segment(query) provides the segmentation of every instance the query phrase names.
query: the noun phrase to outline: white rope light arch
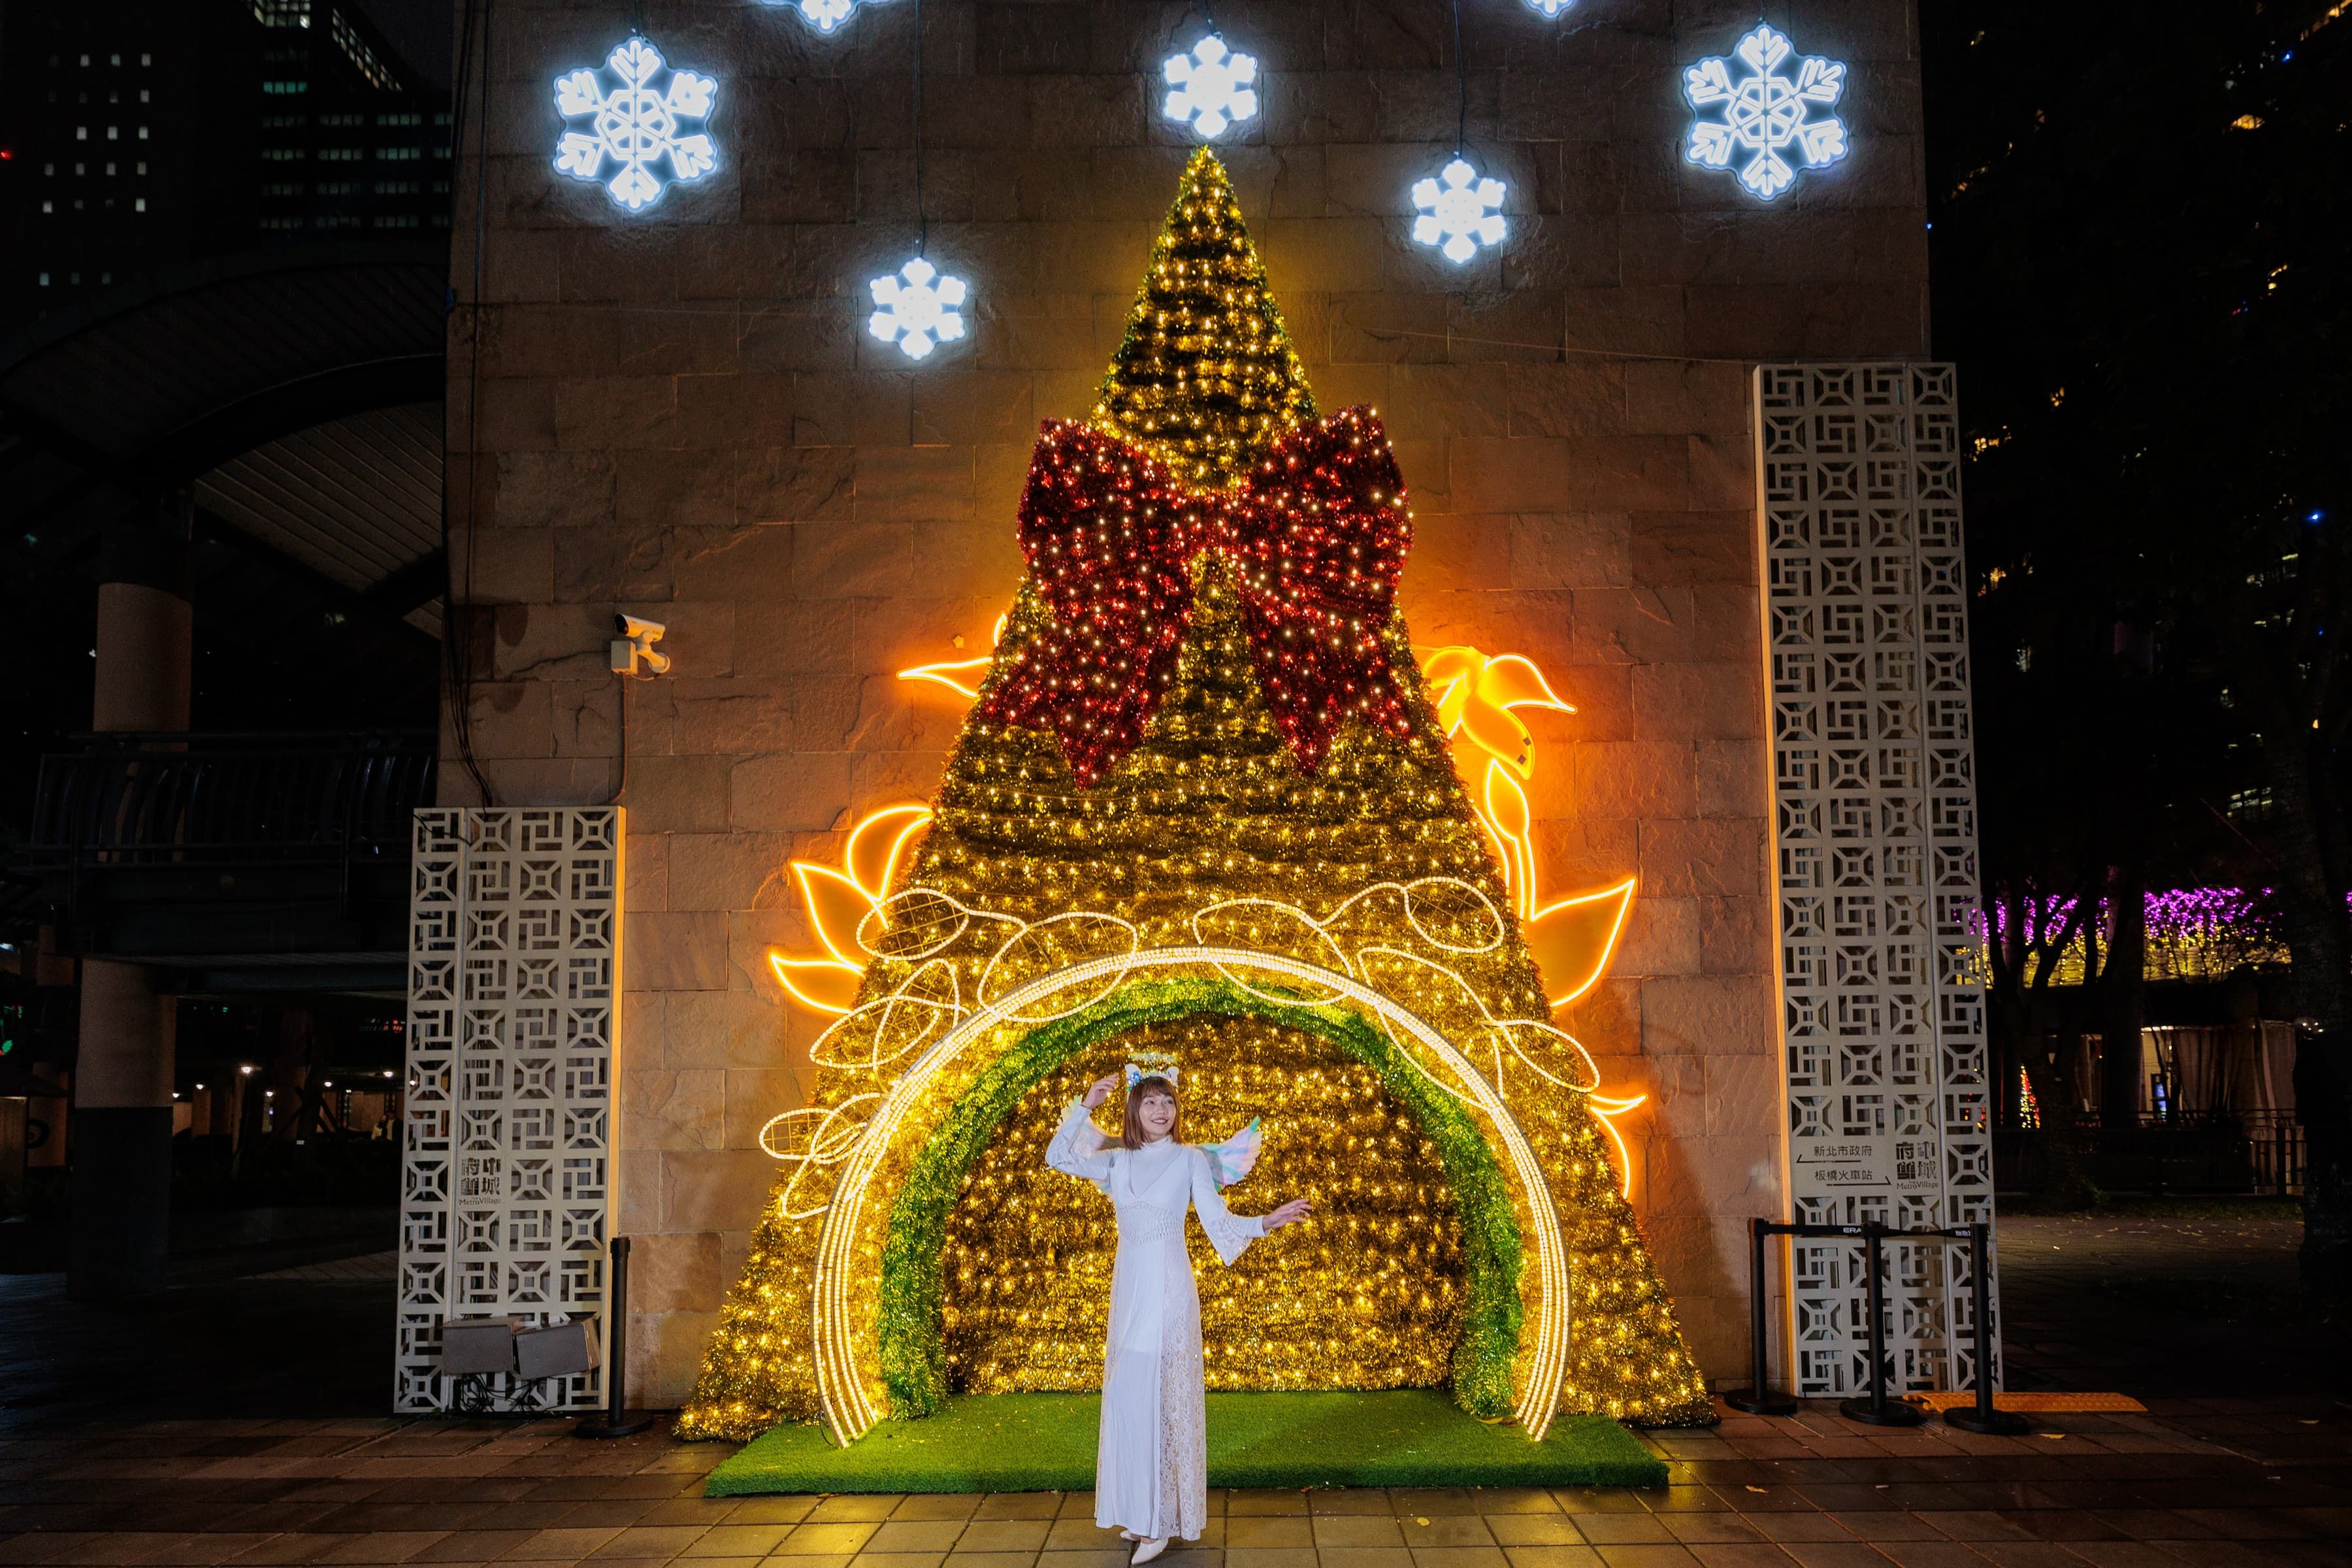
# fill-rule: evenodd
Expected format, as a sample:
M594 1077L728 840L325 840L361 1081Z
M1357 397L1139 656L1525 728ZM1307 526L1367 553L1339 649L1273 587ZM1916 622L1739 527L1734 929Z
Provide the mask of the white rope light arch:
M1535 1151L1495 1086L1434 1027L1381 992L1336 971L1284 955L1229 947L1179 945L1087 961L1040 977L976 1010L922 1054L884 1095L836 1183L816 1250L812 1321L815 1367L824 1421L835 1443L846 1447L883 1419L860 1367L878 1344L875 1324L858 1321L849 1296L853 1277L877 1262L861 1255L860 1237L868 1194L902 1121L921 1102L929 1085L976 1041L1056 992L1133 972L1209 968L1224 974L1236 968L1307 982L1373 1014L1394 1032L1401 1030L1435 1057L1459 1082L1458 1096L1485 1115L1530 1209L1537 1292L1533 1344L1513 1415L1531 1440L1542 1440L1555 1414L1570 1349L1570 1271L1559 1220Z

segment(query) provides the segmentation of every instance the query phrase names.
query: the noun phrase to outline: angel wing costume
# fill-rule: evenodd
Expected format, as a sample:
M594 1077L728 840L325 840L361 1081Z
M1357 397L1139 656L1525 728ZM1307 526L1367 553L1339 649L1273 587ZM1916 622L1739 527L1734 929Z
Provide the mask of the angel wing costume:
M1225 1144L1202 1146L1165 1139L1134 1151L1113 1145L1093 1124L1083 1100L1072 1102L1046 1152L1050 1168L1092 1182L1115 1203L1117 1236L1097 1454L1096 1515L1098 1527L1124 1529L1146 1539L1200 1537L1206 1513L1204 1378L1198 1292L1185 1245L1185 1214L1194 1211L1221 1260L1230 1266L1265 1231L1262 1217L1232 1215L1218 1191L1248 1173L1260 1140L1255 1121Z

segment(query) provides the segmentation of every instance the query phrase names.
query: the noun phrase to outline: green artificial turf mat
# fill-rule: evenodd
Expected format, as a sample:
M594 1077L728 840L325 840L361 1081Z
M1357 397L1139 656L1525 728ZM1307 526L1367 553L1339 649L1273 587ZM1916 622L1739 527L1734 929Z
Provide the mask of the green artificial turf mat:
M1593 1415L1559 1417L1542 1443L1530 1443L1518 1427L1485 1425L1462 1412L1444 1391L1427 1389L1365 1393L1210 1394L1207 1400L1209 1486L1222 1488L1664 1485L1665 1465L1615 1422ZM749 1444L711 1472L705 1495L1084 1490L1093 1488L1099 1400L1097 1395L1032 1394L956 1397L937 1415L918 1421L886 1421L848 1448L833 1447L814 1423L779 1426Z

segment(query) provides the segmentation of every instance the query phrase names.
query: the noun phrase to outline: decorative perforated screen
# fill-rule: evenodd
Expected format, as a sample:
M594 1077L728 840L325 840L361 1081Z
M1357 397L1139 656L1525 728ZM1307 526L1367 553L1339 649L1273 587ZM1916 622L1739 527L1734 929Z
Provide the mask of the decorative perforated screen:
M1931 1229L1993 1218L1958 419L1951 365L1882 363L1759 366L1754 383L1771 703L1789 1188L1797 1221ZM1892 1389L1974 1387L1973 1320L1966 1247L1890 1242L1885 1250ZM1868 1378L1863 1247L1840 1241L1798 1241L1791 1247L1794 1392L1808 1398L1861 1393Z
M442 1326L448 1318L517 1317L539 1324L591 1316L602 1344L611 1185L614 1034L619 976L621 810L605 808L426 808L415 814L406 1097L394 1409L444 1410L458 1401L452 1381L439 1373ZM486 1388L491 1408L590 1409L603 1403L601 1371L593 1371L527 1388L497 1377Z

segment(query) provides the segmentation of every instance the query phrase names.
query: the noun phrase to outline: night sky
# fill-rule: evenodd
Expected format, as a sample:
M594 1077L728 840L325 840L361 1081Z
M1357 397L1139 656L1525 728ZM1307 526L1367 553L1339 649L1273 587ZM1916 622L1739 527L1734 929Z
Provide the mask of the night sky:
M453 47L453 0L356 0L360 7L373 20L408 61L436 85L446 88L450 84Z

